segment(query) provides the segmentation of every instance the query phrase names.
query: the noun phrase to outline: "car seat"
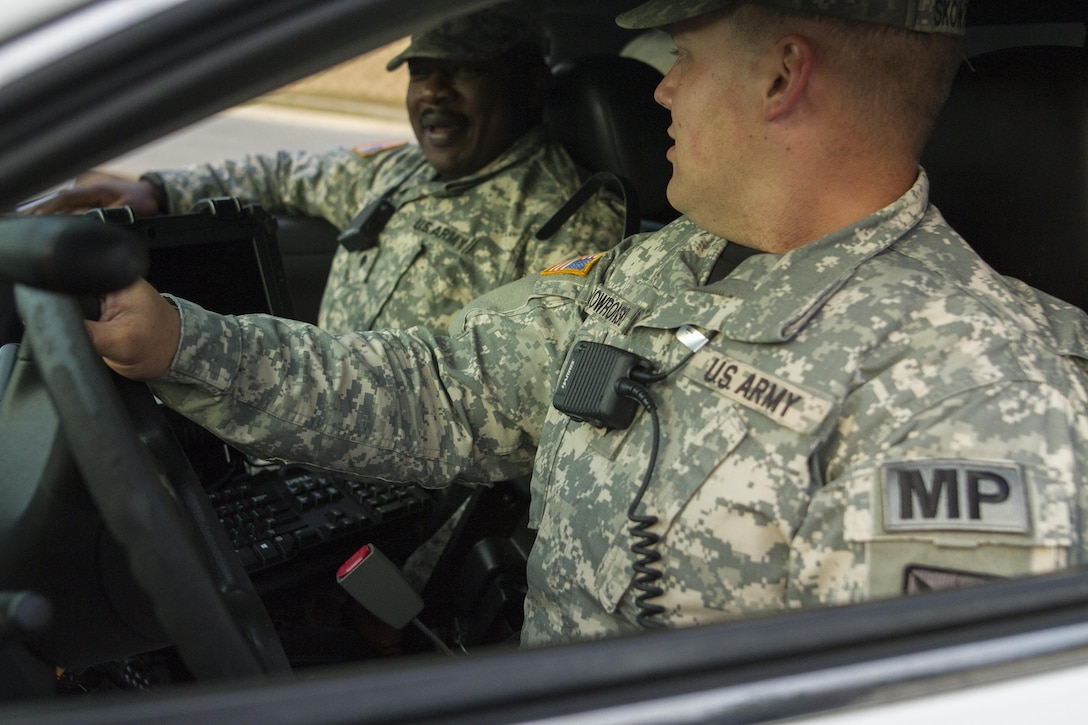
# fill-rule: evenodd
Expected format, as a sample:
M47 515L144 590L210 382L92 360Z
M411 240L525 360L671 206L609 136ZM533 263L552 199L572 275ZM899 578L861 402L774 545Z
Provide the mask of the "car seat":
M667 134L671 114L652 99L662 75L656 68L634 58L602 55L564 62L554 69L552 90L545 108L545 119L555 139L565 147L577 164L592 172L609 172L625 180L634 188L640 227L647 230L660 227L678 216L665 196L672 169L664 154L672 143ZM315 322L328 270L336 245L337 230L325 220L280 215L278 238L287 279L298 319Z
M654 101L654 92L662 77L661 73L650 65L630 57L600 55L563 62L553 70L553 87L545 112L545 119L555 139L566 148L576 163L594 172L610 172L630 182L636 191L643 229L658 228L678 215L667 200L666 189L672 173L671 165L665 155L672 142L666 133L671 121L670 113Z
M677 216L665 197L672 166L664 155L672 142L667 134L671 114L652 99L662 75L658 70L635 58L615 56L592 56L562 63L553 72L553 86L543 115L554 139L565 147L575 162L595 175L536 235L545 239L601 185L600 174L619 176L630 212L637 214L634 231L658 228ZM423 616L438 630L455 630L461 646L489 644L514 640L522 622L526 559L536 533L528 528L529 478L523 478L491 487L478 487L468 493L460 513L452 520L448 540L421 590L426 605ZM444 614L453 617L454 624L441 621Z
M1088 52L1077 46L1025 46L991 51L971 58L962 68L921 161L931 180L931 200L954 227L994 269L1083 308L1088 308L1088 203Z

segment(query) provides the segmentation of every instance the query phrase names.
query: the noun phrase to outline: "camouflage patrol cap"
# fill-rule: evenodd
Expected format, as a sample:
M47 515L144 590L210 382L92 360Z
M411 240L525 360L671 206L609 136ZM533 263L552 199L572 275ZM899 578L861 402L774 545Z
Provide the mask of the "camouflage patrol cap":
M657 28L734 4L745 2L903 28L920 32L960 35L964 33L968 0L652 0L618 16L615 22L622 27L632 29Z
M532 23L530 14L526 8L516 3L505 3L474 13L456 17L411 38L411 45L387 64L387 70L392 71L408 60L414 58L428 58L465 61L486 61L501 55L522 42L531 42L543 47L540 23Z

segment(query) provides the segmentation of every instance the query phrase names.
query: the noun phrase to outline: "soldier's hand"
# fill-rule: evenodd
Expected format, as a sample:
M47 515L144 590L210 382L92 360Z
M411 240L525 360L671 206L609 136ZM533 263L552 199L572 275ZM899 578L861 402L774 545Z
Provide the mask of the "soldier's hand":
M155 379L166 373L178 349L181 327L180 315L177 309L144 280L140 280L128 288L107 295L102 299L100 320L85 322L93 346L109 367L124 377L142 381Z
M59 191L27 209L27 213L36 215L57 214L74 214L83 213L92 208L130 206L136 216L152 216L163 212L160 192L155 186L146 181L114 180L110 179Z

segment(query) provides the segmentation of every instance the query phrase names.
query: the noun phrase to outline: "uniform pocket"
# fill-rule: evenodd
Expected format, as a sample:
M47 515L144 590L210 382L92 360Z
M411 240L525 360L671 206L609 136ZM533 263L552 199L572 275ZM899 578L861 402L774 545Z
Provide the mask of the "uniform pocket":
M378 254L378 249L374 248L358 251L350 251L339 245L332 261L321 304L319 324L322 328L337 332L366 328L373 315L367 305L372 295L367 294L367 282Z
M653 435L650 418L643 410L628 430L604 430L571 421L553 410L548 425L552 441L542 444L534 481L534 499L530 518L540 526L533 554L535 573L553 593L572 592L572 602L582 598L571 590L580 590L597 601L606 611L614 611L631 583L635 558L631 548L633 541L627 514L648 465ZM672 383L651 387L662 425L656 469L640 509L660 520L654 531L667 537L668 528L713 470L730 454L747 434L744 420L731 403L680 377ZM672 426L669 421L683 421L683 425ZM660 551L668 559L663 540Z

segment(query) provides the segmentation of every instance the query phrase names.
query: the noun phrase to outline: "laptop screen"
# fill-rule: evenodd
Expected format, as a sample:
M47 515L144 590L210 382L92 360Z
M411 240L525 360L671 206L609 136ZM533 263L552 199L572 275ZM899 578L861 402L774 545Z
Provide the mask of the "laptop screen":
M196 303L207 309L224 314L266 313L291 318L294 314L276 238L276 220L262 208L255 205L243 206L234 198L202 199L190 213L134 218L129 208L91 210L87 215L128 226L148 242L150 262L147 280L161 292L171 293Z

